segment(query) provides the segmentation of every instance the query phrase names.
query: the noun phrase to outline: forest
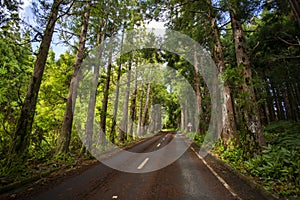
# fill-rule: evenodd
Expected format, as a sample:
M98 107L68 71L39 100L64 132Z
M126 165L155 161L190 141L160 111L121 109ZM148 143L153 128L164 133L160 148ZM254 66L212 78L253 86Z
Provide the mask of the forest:
M0 1L0 149L0 188L4 188L8 185L44 173L48 173L59 168L75 166L80 160L94 159L92 152L94 148L105 150L111 145L123 147L164 130L175 130L184 133L200 146L204 144L210 131L211 121L221 123L220 131L211 152L243 174L253 178L267 190L280 197L291 199L300 197L300 13L300 0L114 0L40 0L30 0L30 15L23 6L25 2L17 0ZM166 35L172 35L172 31L189 38L197 43L197 47L179 46L173 51L161 47L155 34L146 30L147 25L152 21L163 23ZM220 111L216 117L213 103L215 98L220 98ZM54 51L61 46L67 50L61 53ZM211 86L219 84L223 85L220 90ZM177 52L188 51L189 57Z

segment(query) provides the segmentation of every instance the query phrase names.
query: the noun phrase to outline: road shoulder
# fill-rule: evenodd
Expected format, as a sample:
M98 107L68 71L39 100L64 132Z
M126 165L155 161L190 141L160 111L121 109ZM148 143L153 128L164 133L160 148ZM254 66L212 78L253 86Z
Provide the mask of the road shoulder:
M273 200L280 199L262 187L264 186L262 186L257 183L250 177L248 177L240 173L229 165L223 161L219 159L215 154L209 153L204 159L213 170L226 182L241 199L249 200L262 199L269 200ZM199 147L195 144L193 143L191 147L197 152L199 152Z

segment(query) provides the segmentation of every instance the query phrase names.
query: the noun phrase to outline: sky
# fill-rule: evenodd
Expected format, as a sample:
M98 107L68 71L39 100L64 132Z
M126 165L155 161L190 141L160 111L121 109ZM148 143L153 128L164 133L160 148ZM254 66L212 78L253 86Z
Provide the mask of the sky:
M23 0L23 2L22 9L20 13L21 17L22 18L28 23L32 25L36 24L35 23L33 19L34 15L33 15L31 7L32 7L32 0ZM67 51L68 49L68 47L67 47L62 44L56 44L58 40L58 34L54 33L53 39L50 47L55 53L56 59L58 59L60 55ZM34 51L39 48L39 43L36 42L32 44L32 47Z
M34 24L33 18L33 14L31 8L32 0L23 0L22 10L21 10L20 14L23 19L25 19L25 21L31 24ZM53 37L52 43L50 48L55 52L56 59L58 59L60 55L67 51L68 49L69 48L62 44L56 44L58 40L58 35L56 32ZM165 29L164 24L165 24L164 22L152 21L147 25L145 26L148 28L152 28ZM33 46L33 50L35 50L38 48L39 44L37 43L33 43L32 46Z

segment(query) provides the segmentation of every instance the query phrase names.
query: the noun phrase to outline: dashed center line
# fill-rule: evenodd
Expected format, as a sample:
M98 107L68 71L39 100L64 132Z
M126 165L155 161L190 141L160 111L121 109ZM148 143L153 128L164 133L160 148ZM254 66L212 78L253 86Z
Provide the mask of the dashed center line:
M112 199L117 199L119 197L117 196L112 196Z
M161 146L161 143L158 143L156 147L157 147L157 148Z
M136 168L138 169L142 169L147 162L148 162L149 158L148 157Z

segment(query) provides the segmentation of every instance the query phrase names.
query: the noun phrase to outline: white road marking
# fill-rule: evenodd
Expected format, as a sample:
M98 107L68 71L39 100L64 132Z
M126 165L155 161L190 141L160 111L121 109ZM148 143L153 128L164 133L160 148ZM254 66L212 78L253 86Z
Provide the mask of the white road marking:
M138 169L142 169L147 162L148 162L149 158L148 157L136 168Z
M161 144L162 143L158 143L156 147L158 148Z
M217 174L208 164L199 154L192 146L191 148L192 150L198 157L206 166L217 178L224 186L233 196L240 200L242 200L233 190L226 182L226 181Z
M119 197L117 196L112 196L112 199L117 199Z

